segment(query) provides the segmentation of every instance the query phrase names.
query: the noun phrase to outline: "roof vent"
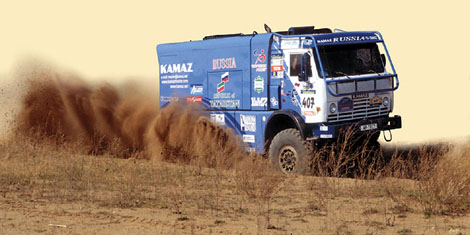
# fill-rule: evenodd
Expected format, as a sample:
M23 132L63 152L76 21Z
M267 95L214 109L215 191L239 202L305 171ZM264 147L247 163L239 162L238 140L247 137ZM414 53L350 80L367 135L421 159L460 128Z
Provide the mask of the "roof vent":
M290 35L308 34L313 34L314 30L314 26L303 26L301 27L293 27L289 28L288 33Z
M289 28L288 33L288 35L294 35L311 34L323 34L332 33L332 30L328 28L323 28L315 29L314 26L304 26L300 27L293 27Z

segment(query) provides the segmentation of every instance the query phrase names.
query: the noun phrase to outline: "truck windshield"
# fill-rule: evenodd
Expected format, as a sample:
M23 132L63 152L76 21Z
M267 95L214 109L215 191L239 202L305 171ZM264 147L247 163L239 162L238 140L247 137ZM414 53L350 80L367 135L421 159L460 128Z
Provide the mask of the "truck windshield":
M326 77L336 77L365 74L376 73L380 73L384 72L384 67L378 47L375 43L366 43L364 44L334 45L328 46L320 46L318 47L324 71ZM320 77L322 77L320 69L318 71Z

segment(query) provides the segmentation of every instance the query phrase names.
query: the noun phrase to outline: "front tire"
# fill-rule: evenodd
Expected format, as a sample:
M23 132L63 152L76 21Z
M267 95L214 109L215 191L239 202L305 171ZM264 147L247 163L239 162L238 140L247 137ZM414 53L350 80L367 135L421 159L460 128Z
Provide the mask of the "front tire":
M286 129L280 132L275 136L271 142L269 149L269 158L274 167L278 170L284 173L288 174L292 173L297 174L307 174L309 167L309 157L311 149L309 142L303 140L300 133L297 129L289 128L291 129Z

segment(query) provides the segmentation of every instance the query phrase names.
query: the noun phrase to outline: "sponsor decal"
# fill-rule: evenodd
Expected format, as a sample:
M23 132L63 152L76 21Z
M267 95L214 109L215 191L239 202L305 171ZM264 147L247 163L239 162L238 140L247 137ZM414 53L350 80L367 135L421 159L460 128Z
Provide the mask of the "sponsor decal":
M173 97L161 96L160 99L160 101L167 102L176 102L180 99L178 97L174 96Z
M243 135L243 142L251 143L255 143L255 135Z
M178 80L162 80L162 84L170 84L170 88L187 88L189 87L187 83L188 83L188 80L182 80L176 79Z
M267 69L267 65L265 64L253 64L250 66L254 69L256 69L256 72L265 72Z
M282 39L281 42L281 48L284 49L299 48L300 41L298 40L300 39Z
M316 116L317 113L314 111L302 111L302 115L307 116Z
M271 66L272 78L282 78L284 74L283 73L284 69L282 56L280 55L273 55L271 61Z
M181 63L177 64L162 64L160 67L160 72L161 74L174 73L192 73L193 71L192 67L193 63Z
M211 107L220 108L235 108L240 107L240 100L210 100L210 105Z
M251 97L251 106L256 107L265 107L267 104L267 98L265 97Z
M254 90L258 93L262 93L264 90L264 78L260 77L262 76L257 76L256 78L255 76L254 83Z
M161 96L160 99L160 101L166 102L170 102L171 101L171 97Z
M271 77L274 79L278 78L277 79L283 78L284 73L282 72L273 72Z
M273 38L276 43L279 44L279 36L275 35L274 34Z
M236 63L235 57L231 57L233 58L222 58L214 59L212 60L213 64L213 70L228 69L237 68Z
M225 72L225 73L221 75L221 82L217 84L217 93L219 93L223 91L224 89L225 91L225 85L229 80L229 72Z
M162 84L175 84L184 83L188 83L188 80L187 79L185 80L178 79L178 76L175 75L171 76L166 76L161 78L166 80L162 80ZM187 75L183 75L186 76L187 78ZM168 80L171 79L173 80Z
M191 95L195 95L198 96L203 95L203 85L199 84L192 84L190 89L190 93Z
M271 57L272 63L270 64L275 65L282 65L282 60L283 62L282 55L274 55Z
M338 103L338 111L341 112L352 111L353 109L353 100L345 97L346 98L342 98Z
M303 45L304 45L308 46L312 44L312 40L310 39L304 39L303 41Z
M287 93L291 96L291 100L294 106L298 106L299 104L298 105L299 101L297 99L298 94L296 90L295 89L291 89L293 90Z
M337 37L325 39L319 39L318 38L317 43L321 44L328 43L347 42L363 41L374 40L378 40L378 37L376 36L346 36L342 37Z
M253 52L253 56L257 57L256 58L255 63L250 66L254 69L256 69L256 72L264 72L267 70L266 59L265 52L263 49L259 50L255 49Z
M312 95L316 94L316 90L301 90L301 94Z
M189 87L188 82L188 74L193 72L193 71L192 67L193 63L179 63L177 64L164 64L160 65L160 72L161 84L169 84L171 89L187 88Z
M256 116L254 115L246 115L240 114L240 121L241 131L250 132L256 132Z
M272 65L271 67L271 71L274 72L283 72L283 65Z
M370 105L372 106L376 106L381 104L382 102L382 98L378 96L375 96L371 98L370 101Z
M214 99L226 99L235 98L235 93L214 93L213 96Z
M189 103L202 103L202 96L193 96L189 97L186 97L186 102Z
M253 55L257 57L257 60L256 58L255 64L261 63L265 63L266 59L266 57L264 53L264 50L263 49L259 50L254 49L256 50L253 51Z
M272 106L278 106L278 102L276 98L275 97L271 97L270 101Z
M212 121L219 125L225 125L225 115L223 114L210 114L210 117L211 121Z

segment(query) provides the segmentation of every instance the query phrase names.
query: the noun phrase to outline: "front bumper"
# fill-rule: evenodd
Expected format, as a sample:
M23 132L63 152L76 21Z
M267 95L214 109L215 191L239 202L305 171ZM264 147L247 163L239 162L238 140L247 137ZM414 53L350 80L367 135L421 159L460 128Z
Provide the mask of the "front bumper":
M354 132L356 134L367 134L373 132L384 130L388 130L397 129L402 127L401 116L397 115L391 117L381 117L369 119L360 120L360 121L340 123L327 123L321 124L312 128L313 138L330 139L335 138L349 130Z

